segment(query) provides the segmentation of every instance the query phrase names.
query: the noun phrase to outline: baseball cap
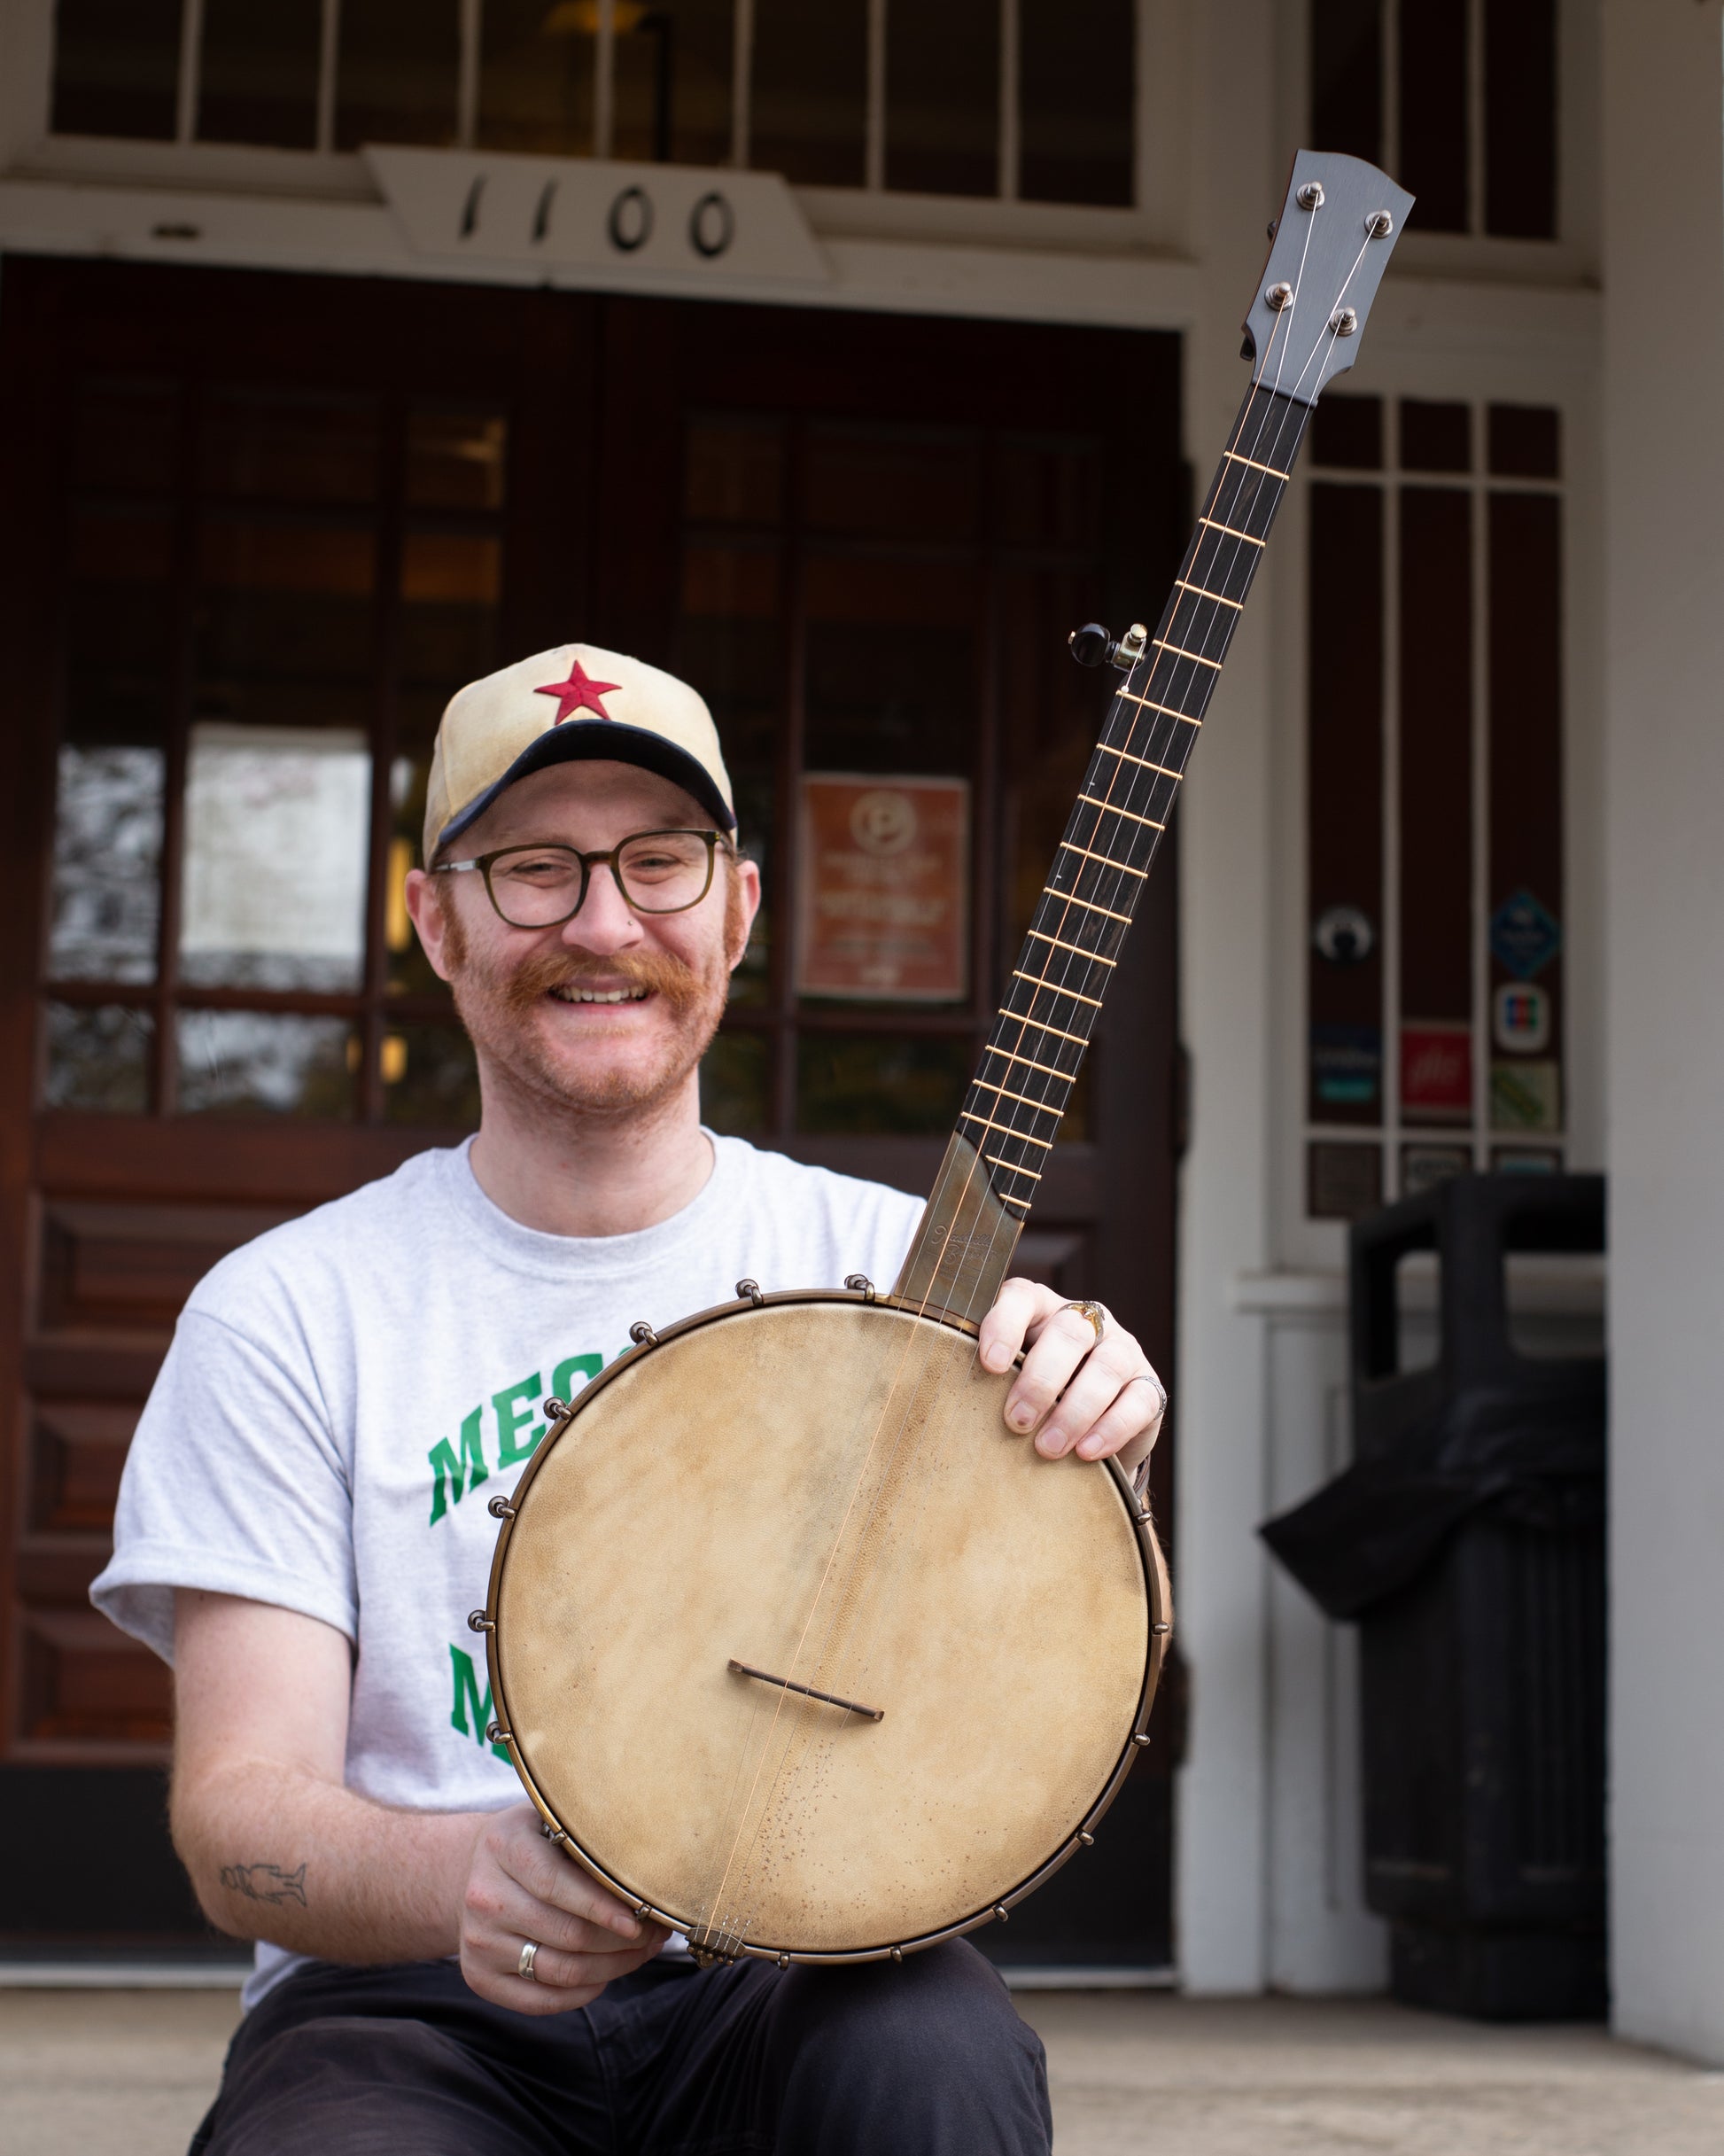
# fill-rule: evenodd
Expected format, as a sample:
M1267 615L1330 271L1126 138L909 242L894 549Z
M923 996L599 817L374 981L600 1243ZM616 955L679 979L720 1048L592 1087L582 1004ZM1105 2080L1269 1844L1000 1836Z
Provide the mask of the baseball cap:
M675 676L632 658L584 643L571 643L535 655L470 683L452 697L439 723L428 782L423 841L425 863L475 821L509 785L533 772L566 760L601 759L631 763L671 780L688 792L726 832L736 828L732 790L711 715L699 694Z

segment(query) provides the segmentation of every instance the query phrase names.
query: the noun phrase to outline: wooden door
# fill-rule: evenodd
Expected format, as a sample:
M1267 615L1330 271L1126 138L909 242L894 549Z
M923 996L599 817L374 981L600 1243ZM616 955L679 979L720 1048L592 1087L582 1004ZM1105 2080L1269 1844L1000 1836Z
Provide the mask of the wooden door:
M1145 337L340 280L11 261L0 314L6 689L4 1039L0 1041L0 1232L15 1269L0 1308L7 1409L1 1794L20 1844L44 1856L0 1888L0 1933L15 1939L191 1939L201 1928L164 1841L160 1776L169 1731L166 1671L87 1607L130 1430L186 1292L214 1258L252 1234L471 1126L471 1057L401 912L436 714L454 686L508 657L578 635L677 665L711 695L773 897L704 1081L711 1120L800 1155L924 1190L1099 718L1097 691L1064 656L1068 627L1147 608L1178 541L1173 346ZM937 1005L798 997L789 938L802 775L964 779L972 812L966 980ZM1166 864L1025 1248L1026 1265L1072 1291L1103 1290L1167 1358L1171 1348L1172 877ZM1135 1777L1097 1856L1013 1919L1008 1959L1161 1960L1168 1957L1166 1746Z

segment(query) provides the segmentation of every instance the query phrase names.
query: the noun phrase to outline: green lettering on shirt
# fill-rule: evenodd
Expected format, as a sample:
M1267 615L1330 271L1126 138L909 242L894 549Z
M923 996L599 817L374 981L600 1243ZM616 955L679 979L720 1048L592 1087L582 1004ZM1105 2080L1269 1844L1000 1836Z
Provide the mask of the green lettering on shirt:
M465 1489L476 1489L488 1475L481 1439L481 1411L476 1407L462 1422L459 1454L447 1439L439 1439L427 1455L435 1478L429 1524L434 1525L462 1496Z
M461 1734L484 1744L493 1714L492 1693L488 1682L481 1701L474 1663L469 1654L452 1643L450 1648L454 1686L451 1726ZM493 1754L507 1761L510 1755L507 1747L498 1742L489 1746Z
M481 1436L482 1408L476 1408L462 1420L458 1446L442 1438L427 1455L434 1476L429 1524L435 1525L465 1493L489 1477ZM496 1465L499 1472L528 1460L547 1432L544 1422L534 1423L534 1409L542 1389L538 1372L490 1396L497 1429ZM568 1400L600 1373L605 1361L602 1354L589 1352L564 1358L555 1366L550 1396Z
M552 1378L551 1397L568 1402L589 1382L599 1374L603 1366L603 1357L596 1352L569 1358L557 1365Z
M541 1396L541 1382L538 1373L492 1396L497 1427L499 1471L529 1459L546 1434L547 1425L540 1423L532 1428L524 1444L517 1442L522 1431L532 1421L534 1405Z

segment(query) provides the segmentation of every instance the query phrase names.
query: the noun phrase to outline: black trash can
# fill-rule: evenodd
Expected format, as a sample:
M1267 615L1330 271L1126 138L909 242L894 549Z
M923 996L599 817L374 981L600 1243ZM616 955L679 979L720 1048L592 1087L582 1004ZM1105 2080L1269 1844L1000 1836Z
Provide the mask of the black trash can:
M1350 1335L1355 1465L1310 1500L1263 1529L1268 1544L1328 1612L1360 1623L1367 1902L1392 1922L1392 1991L1407 2002L1491 2020L1577 2019L1605 2012L1605 1389L1603 1356L1526 1357L1510 1340L1506 1257L1512 1252L1602 1252L1605 1243L1603 1178L1496 1175L1456 1177L1357 1224L1350 1235ZM1399 1368L1398 1264L1420 1250L1439 1258L1437 1362L1416 1372Z

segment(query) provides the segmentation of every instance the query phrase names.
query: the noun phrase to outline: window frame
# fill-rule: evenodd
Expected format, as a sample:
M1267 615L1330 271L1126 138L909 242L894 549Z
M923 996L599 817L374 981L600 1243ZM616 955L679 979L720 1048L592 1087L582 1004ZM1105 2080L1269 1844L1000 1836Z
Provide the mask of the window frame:
M1513 1134L1489 1130L1490 995L1486 906L1487 705L1485 519L1491 490L1557 493L1562 503L1560 651L1564 779L1560 812L1564 853L1563 1119L1560 1135L1524 1140L1525 1144L1560 1147L1566 1171L1596 1171L1604 1164L1605 1059L1602 880L1603 697L1597 625L1602 619L1602 474L1594 384L1556 328L1489 359L1456 353L1439 356L1386 336L1342 385L1343 393L1379 397L1386 406L1384 464L1375 471L1321 468L1301 457L1283 514L1301 538L1272 595L1271 612L1278 658L1272 743L1274 887L1272 1081L1276 1240L1283 1265L1328 1273L1345 1269L1347 1223L1312 1217L1307 1208L1307 1146L1327 1140L1379 1146L1385 1203L1399 1195L1402 1144L1467 1144L1477 1169L1487 1169L1492 1145L1515 1145ZM1308 857L1309 486L1321 478L1400 487L1391 406L1402 399L1471 405L1480 430L1490 403L1545 406L1560 414L1562 471L1557 481L1495 479L1484 469L1483 432L1472 472L1407 475L1409 483L1467 487L1473 501L1472 1034L1475 1061L1475 1111L1464 1127L1402 1126L1391 1087L1398 1086L1398 991L1392 973L1384 984L1384 1111L1376 1123L1324 1125L1310 1117L1309 1101ZM1392 502L1386 504L1384 682L1384 913L1378 926L1386 953L1398 946L1398 856L1393 826L1398 789L1394 546Z

